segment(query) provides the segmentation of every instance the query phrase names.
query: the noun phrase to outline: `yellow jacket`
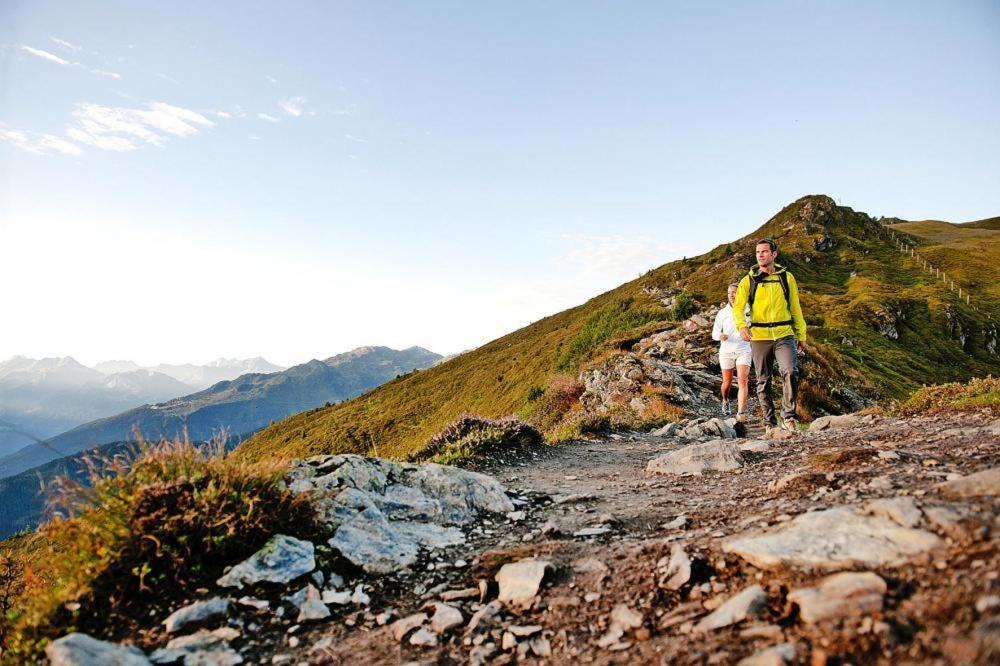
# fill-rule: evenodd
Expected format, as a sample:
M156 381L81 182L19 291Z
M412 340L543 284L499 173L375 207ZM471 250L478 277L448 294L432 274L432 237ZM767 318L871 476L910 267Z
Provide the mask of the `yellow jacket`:
M800 342L806 341L806 326L800 307L797 284L792 274L782 266L775 264L775 272L768 276L756 265L751 268L750 273L740 281L733 308L733 315L738 331L748 325L744 314L749 298L751 279L755 279L758 283L750 316L750 328L753 340L775 340L792 335ZM787 303L778 273L786 273L789 292ZM776 322L791 322L771 327L761 325Z

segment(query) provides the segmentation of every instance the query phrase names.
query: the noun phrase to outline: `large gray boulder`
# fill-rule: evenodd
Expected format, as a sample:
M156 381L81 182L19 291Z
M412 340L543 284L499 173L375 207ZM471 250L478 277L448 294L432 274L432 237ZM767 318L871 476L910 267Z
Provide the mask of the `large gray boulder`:
M315 570L314 544L285 535L276 535L256 553L248 559L236 565L216 582L219 586L241 588L245 585L251 585L261 582L286 583Z
M925 530L905 528L886 518L863 514L850 507L836 507L800 515L776 530L767 533L740 535L723 544L723 551L738 555L756 566L767 569L789 566L841 569L857 566L877 567L901 564L914 555L941 546L941 540L935 535Z
M132 646L123 646L99 640L83 633L71 633L54 641L46 647L46 654L53 666L150 666L151 662L141 651Z
M295 493L306 493L323 520L335 533L327 542L347 559L370 574L384 574L406 568L415 563L421 550L432 550L457 545L465 540L464 534L456 526L470 525L483 513L505 514L515 510L502 485L492 477L463 469L431 463L425 464L402 463L350 454L329 456L318 456L296 462L288 476L288 487Z
M647 465L647 471L659 474L682 475L700 475L707 471L732 471L743 466L743 458L738 447L733 441L720 439L698 444L690 445L652 459Z

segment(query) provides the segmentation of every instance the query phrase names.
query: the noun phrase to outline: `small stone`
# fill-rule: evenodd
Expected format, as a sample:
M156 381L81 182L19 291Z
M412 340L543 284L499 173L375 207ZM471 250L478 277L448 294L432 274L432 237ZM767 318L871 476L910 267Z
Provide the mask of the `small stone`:
M612 624L616 624L627 631L641 626L643 621L643 616L625 604L617 604L612 611L611 616L610 615Z
M759 616L767 605L767 597L761 585L753 585L728 600L708 616L701 620L693 629L698 632L705 632L714 630L740 622L746 619Z
M782 666L793 662L796 658L796 650L794 644L790 643L784 643L760 651L738 662L737 666Z
M284 535L276 535L256 553L248 559L236 565L226 574L217 580L217 584L222 587L240 587L261 582L288 583L300 576L310 573L315 569L314 545L310 542Z
M600 599L602 595L597 592L587 592L584 596L584 601L587 603L591 603Z
M176 633L188 625L203 623L215 618L226 615L229 609L229 600L224 598L217 597L204 601L199 601L183 607L174 612L163 621L168 634Z
M516 648L518 642L517 642L516 638L510 631L504 633L502 638L501 647L504 651Z
M310 649L310 652L316 652L332 648L335 642L333 636L324 636L317 641Z
M798 605L800 616L805 623L813 624L824 620L861 615L881 611L883 604L883 597L887 589L885 581L879 576L871 572L844 572L825 577L815 588L803 588L795 590L788 595L788 600Z
M948 481L937 486L941 493L947 496L962 498L980 496L997 496L1000 492L1000 467L994 467L961 478L953 481Z
M300 623L304 622L317 621L328 618L331 614L329 609L325 603L321 600L319 591L311 584L309 583L307 597L298 607L299 613L296 621Z
M659 574L659 586L671 590L678 590L682 587L690 580L691 572L691 561L684 549L683 544L676 543L671 545L671 555L669 560Z
M761 638L771 640L778 640L783 637L783 633L781 627L777 625L767 624L757 624L745 628L740 631L741 638Z
M663 524L663 528L669 530L676 529L680 529L684 528L688 520L685 514L681 514L673 520Z
M410 631L419 627L429 618L425 613L416 613L396 621L391 626L392 633L396 641L401 641Z
M431 619L431 629L439 635L444 633L454 627L459 626L464 622L462 614L457 608L445 603L434 603L435 611Z
M494 624L502 606L499 600L494 600L486 604L473 614L469 622L466 626L466 634L484 631Z
M542 631L543 627L540 625L528 625L524 626L512 625L507 628L510 633L516 637L529 637Z
M515 607L526 608L532 604L546 573L552 569L552 565L549 561L534 559L526 559L518 562L505 564L496 575L495 579L499 585L499 601Z
M470 599L479 597L480 593L478 588L473 587L459 590L450 590L443 592L438 596L444 602L466 599Z
M436 634L425 628L420 628L410 637L409 642L412 645L424 647L435 647L438 643L438 638Z
M270 606L268 601L247 596L243 596L235 602L241 605L259 610L267 610Z
M355 588L350 600L355 604L365 606L369 605L370 601L370 597L364 591L363 584L358 584Z
M322 591L321 599L323 603L328 604L346 605L352 601L352 593L349 591L344 591L340 592L330 589Z
M551 649L550 642L545 637L531 638L528 643L532 651L536 656L545 658L551 656Z

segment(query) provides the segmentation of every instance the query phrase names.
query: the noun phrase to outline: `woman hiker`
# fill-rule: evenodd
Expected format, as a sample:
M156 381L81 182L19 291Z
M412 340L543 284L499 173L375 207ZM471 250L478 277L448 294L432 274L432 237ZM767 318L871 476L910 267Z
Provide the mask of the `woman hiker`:
M729 416L732 412L729 399L730 391L735 370L738 383L738 407L736 415L738 421L744 421L748 389L749 374L751 363L751 344L740 337L733 313L733 305L737 292L738 284L729 284L727 291L728 302L718 313L715 319L712 335L714 340L720 341L719 361L722 372L722 413Z

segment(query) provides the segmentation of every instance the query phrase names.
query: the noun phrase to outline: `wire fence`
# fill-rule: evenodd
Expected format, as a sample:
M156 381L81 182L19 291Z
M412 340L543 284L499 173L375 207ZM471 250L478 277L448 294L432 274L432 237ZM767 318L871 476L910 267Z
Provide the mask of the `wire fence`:
M934 275L935 279L943 282L952 293L956 291L960 301L964 300L967 306L977 312L985 314L988 320L992 320L992 314L983 310L974 302L969 290L956 283L952 277L917 252L915 246L916 241L908 234L906 234L907 241L902 238L903 234L897 232L884 223L880 223L881 228L885 231L896 247L903 255L907 255L920 265L922 271Z

